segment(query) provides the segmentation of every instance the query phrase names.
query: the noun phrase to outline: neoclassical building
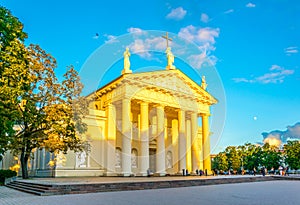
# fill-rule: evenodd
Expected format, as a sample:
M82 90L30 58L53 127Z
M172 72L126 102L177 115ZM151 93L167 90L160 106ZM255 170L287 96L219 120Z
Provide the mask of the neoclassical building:
M157 71L134 73L130 70L130 54L128 48L124 53L124 67L119 77L87 96L91 101L89 109L89 115L85 117L85 123L89 126L86 134L87 142L86 152L62 154L54 156L44 150L38 150L34 152L35 157L29 165L33 175L44 176L132 176L146 176L149 171L159 176L182 173L183 169L193 172L200 169L210 172L211 168L210 153L210 131L209 126L210 106L218 102L207 90L204 76L201 85L198 84L173 65L174 57L169 46L167 52L167 64L166 69ZM49 161L55 161L55 166L50 169ZM10 166L3 160L3 166Z

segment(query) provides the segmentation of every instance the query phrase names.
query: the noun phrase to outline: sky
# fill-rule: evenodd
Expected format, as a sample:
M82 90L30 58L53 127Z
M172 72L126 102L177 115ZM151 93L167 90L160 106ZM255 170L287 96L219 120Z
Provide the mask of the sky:
M25 44L38 44L45 50L53 55L58 61L57 75L61 76L66 70L66 66L72 64L83 75L83 79L88 81L87 73L102 78L113 79L119 76L122 69L122 54L127 45L132 53L131 64L134 72L146 70L150 66L164 67L166 62L164 54L165 40L160 36L167 31L173 40L170 45L175 56L175 66L185 72L196 82L200 83L199 76L205 74L208 84L208 91L219 100L219 104L212 108L212 113L215 120L211 121L213 134L212 152L216 153L231 145L240 145L247 142L254 143L263 141L263 133L270 133L275 130L283 131L299 122L300 102L299 88L300 84L300 20L300 2L296 0L194 0L185 1L181 0L123 1L112 0L108 1L87 0L83 1L58 0L46 1L30 0L26 1L10 0L0 0L0 4L11 10L12 14L20 19L29 37ZM86 68L94 58L94 68ZM98 58L107 59L103 64ZM116 70L108 69L113 66Z

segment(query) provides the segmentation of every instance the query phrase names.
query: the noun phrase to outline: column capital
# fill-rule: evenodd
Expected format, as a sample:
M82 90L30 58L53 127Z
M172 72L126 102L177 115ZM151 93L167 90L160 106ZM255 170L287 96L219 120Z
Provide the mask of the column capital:
M143 101L140 100L136 102L142 106L145 106L150 104L151 103L147 101Z
M166 107L164 105L160 104L152 104L152 106L158 108L158 107L162 108Z
M200 113L200 116L203 117L210 117L212 115L209 113Z
M186 112L188 111L181 108L175 108L174 110L177 112L182 111L182 112Z

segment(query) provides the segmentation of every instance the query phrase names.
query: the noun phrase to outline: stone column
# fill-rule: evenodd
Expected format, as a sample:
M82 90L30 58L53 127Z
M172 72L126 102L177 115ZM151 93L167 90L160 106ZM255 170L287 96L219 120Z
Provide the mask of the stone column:
M164 107L159 105L158 107L157 105L157 141L156 160L156 171L160 176L164 176L166 174L165 155L165 144L164 133L165 135L164 127L165 129L164 122L165 124L164 115Z
M106 149L107 150L106 165L107 172L106 175L108 176L115 175L115 155L116 131L116 113L115 106L111 103L110 102L107 106L106 111L107 120L106 129L106 140L107 144Z
M210 150L210 146L209 129L209 123L208 119L209 115L205 114L204 114L200 117L202 117L202 133L203 153L203 157L204 163L203 161L204 171L207 170L207 173L210 174L211 174L211 165Z
M131 123L130 119L131 105L130 99L128 99L126 98L122 100L122 175L125 176L130 176L131 174Z
M185 111L181 110L179 110L178 113L178 118L179 136L179 168L179 172L182 172L182 169L186 169L186 137L185 120Z
M192 169L192 165L191 148L191 120L187 119L189 120L186 120L186 169L190 172L194 171Z
M198 151L198 143L197 139L198 131L198 122L197 113L192 113L191 116L191 141L192 147L191 145L192 155L192 169L191 171L195 172L196 169L199 169L200 161L200 157Z
M147 170L149 167L149 116L148 103L144 102L141 102L140 105L140 119L141 117L140 126L140 149L141 147L140 156L141 160L140 161L140 174L143 176L147 176Z

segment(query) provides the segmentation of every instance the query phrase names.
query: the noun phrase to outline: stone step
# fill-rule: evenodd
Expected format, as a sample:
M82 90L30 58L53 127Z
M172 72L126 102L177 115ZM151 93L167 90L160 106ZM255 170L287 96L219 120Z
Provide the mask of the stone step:
M25 192L30 194L42 196L43 193L29 189L25 187L26 188L22 188L11 184L8 184L5 186L19 191Z
M255 182L264 181L279 180L273 177L269 176L267 177L234 177L214 178L208 179L204 178L196 179L198 178L192 179L168 180L167 176L164 180L154 181L142 181L103 183L93 183L71 184L73 183L67 184L36 184L28 182L22 181L14 182L7 185L8 187L12 188L29 193L38 195L42 196L49 195L77 194L100 192L117 191L139 190L150 189L173 188L192 186L212 185L219 184L241 183L246 182Z
M41 184L29 182L18 181L15 181L11 183L13 184L24 185L28 187L31 187L44 189L50 190L48 189L53 189L53 185L49 184Z
M47 195L55 195L59 194L60 190L50 185L36 184L23 182L15 181L17 182L13 182L5 186L21 191L36 195L44 196Z

